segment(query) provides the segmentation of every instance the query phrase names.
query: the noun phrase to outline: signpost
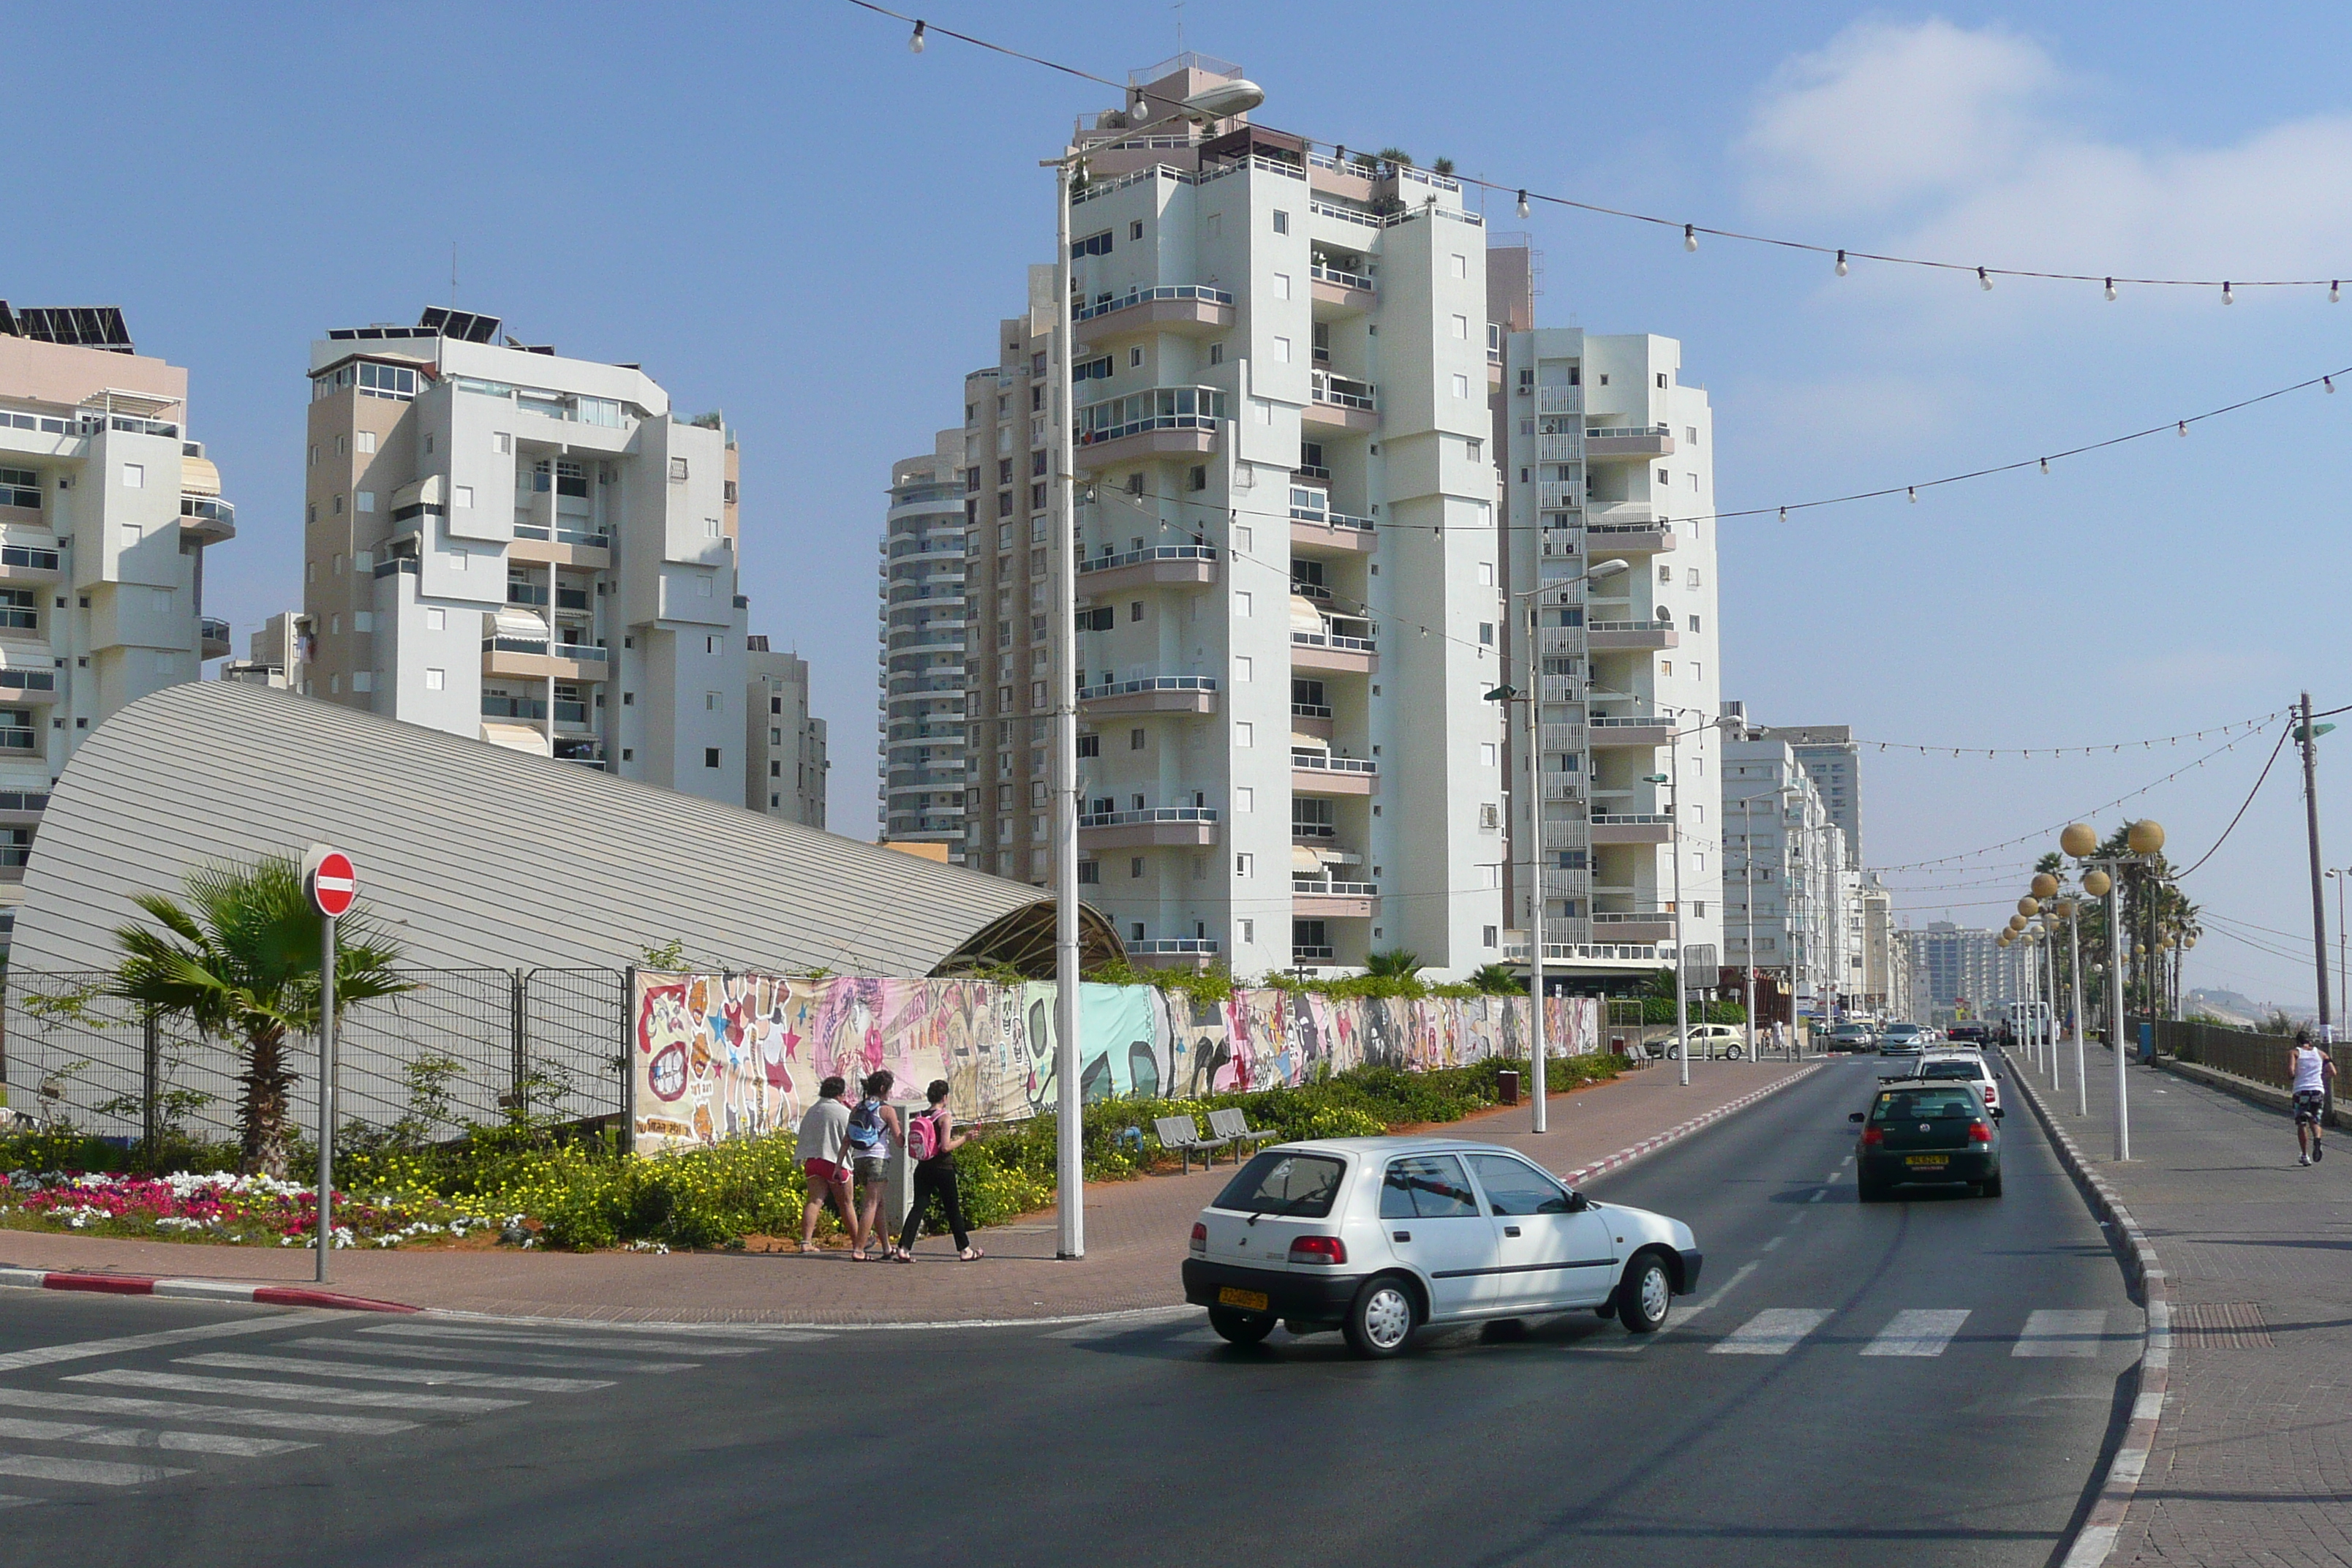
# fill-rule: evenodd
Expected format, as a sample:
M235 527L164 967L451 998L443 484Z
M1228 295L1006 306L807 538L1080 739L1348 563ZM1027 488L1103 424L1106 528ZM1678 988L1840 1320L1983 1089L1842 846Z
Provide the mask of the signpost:
M316 1281L323 1284L329 1281L332 1235L331 1197L335 1067L335 1015L334 988L337 965L337 921L355 903L357 889L356 869L348 856L330 847L316 844L308 850L303 866L304 891L322 918L322 935L319 1037L320 1044L317 1192L316 1202Z

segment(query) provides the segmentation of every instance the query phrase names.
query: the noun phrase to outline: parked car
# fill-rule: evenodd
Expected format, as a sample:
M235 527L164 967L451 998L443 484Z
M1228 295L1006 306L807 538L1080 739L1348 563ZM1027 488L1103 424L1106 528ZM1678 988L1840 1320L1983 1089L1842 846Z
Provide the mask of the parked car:
M1987 1110L1997 1120L2004 1116L1998 1075L1979 1050L1937 1045L1924 1050L1917 1063L1909 1069L1909 1076L1921 1080L1943 1080L1964 1079L1978 1084Z
M1868 1025L1855 1022L1839 1024L1830 1034L1828 1047L1832 1052L1863 1052L1871 1049L1876 1043L1876 1036Z
M1187 1301L1207 1308L1212 1329L1234 1345L1257 1344L1281 1321L1296 1334L1339 1329L1360 1355L1400 1354L1422 1326L1597 1310L1637 1333L1654 1332L1665 1322L1672 1297L1696 1289L1704 1258L1685 1224L1645 1210L1589 1200L1515 1152L1495 1145L1431 1136L1302 1141L1261 1151L1198 1216L1181 1273Z
M2001 1195L2000 1120L1988 1112L1974 1084L1904 1080L1881 1086L1867 1111L1852 1112L1849 1120L1864 1124L1857 1143L1857 1179L1861 1202L1882 1202L1898 1186L1908 1184L1967 1184L1989 1198Z
M1745 1030L1742 1026L1717 1024L1693 1024L1687 1029L1694 1060L1740 1059L1745 1053ZM1664 1054L1668 1060L1679 1060L1680 1042L1670 1035L1664 1043Z

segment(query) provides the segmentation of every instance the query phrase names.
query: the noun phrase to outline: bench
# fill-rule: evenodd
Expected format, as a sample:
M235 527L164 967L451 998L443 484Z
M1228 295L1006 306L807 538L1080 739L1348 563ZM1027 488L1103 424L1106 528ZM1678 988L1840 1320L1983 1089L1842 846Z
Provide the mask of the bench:
M1213 1137L1227 1140L1236 1146L1235 1159L1238 1163L1238 1146L1251 1142L1261 1143L1265 1140L1277 1138L1280 1134L1269 1130L1253 1130L1248 1127L1246 1113L1238 1108L1212 1110L1209 1114L1209 1126Z
M1193 1117L1186 1116L1155 1118L1155 1131L1164 1150L1180 1153L1182 1157L1184 1173L1189 1174L1191 1155L1196 1152L1202 1154L1205 1163L1213 1168L1214 1151L1231 1146L1233 1140L1222 1137L1202 1138Z

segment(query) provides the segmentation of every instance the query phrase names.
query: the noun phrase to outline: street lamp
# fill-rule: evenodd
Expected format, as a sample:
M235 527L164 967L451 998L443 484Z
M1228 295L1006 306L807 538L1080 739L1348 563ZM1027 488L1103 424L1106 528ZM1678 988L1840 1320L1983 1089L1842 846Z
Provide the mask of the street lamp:
M1676 1049L1679 1085L1687 1087L1690 1081L1685 978L1684 961L1683 920L1679 819L1678 758L1680 730L1670 731L1671 773L1644 775L1642 782L1665 785L1673 796L1674 809L1669 821L1675 910L1674 933L1676 953L1675 962Z
M1743 830L1743 859L1744 973L1747 1055L1749 1060L1759 1060L1755 1028L1757 964L1754 940L1753 900L1753 841L1752 807L1757 799L1769 797L1750 795L1740 797ZM1792 932L1790 885L1786 876L1784 854L1781 899L1783 903L1782 930ZM1780 820L1789 800L1796 792L1784 785L1769 795L1774 804L1776 820ZM1792 963L1790 993L1792 1005L1795 988ZM1795 1037L1791 1020L1791 1041Z
M2352 880L2352 868L2326 870L2325 877L2336 882L2339 898L2339 978L2337 994L2339 1001L2352 999L2352 990L2348 990L2345 983L2347 978L2347 934L2345 921L2347 880ZM2192 946L2194 939L2189 938L2183 946Z
M2145 819L2128 825L2126 837L2128 854L2098 857L2096 834L2088 825L2076 823L2063 830L2060 848L2085 867L2081 881L2086 894L2105 898L2108 920L2109 1042L2115 1053L2116 1159L2130 1159L2128 1101L2126 1060L2123 971L2126 947L2121 923L2119 877L2126 866L2147 866L2151 869L2166 838L2160 824Z
M1530 1072L1533 1105L1531 1129L1536 1134L1548 1131L1545 1016L1546 959L1542 925L1546 891L1544 884L1543 791L1538 710L1540 700L1538 627L1539 601L1543 595L1622 574L1631 569L1626 559L1601 560L1575 576L1542 583L1509 596L1527 601L1525 670L1530 684L1525 697L1529 779L1530 866L1532 881L1528 931L1531 1011L1530 1032ZM1520 696L1506 683L1486 693L1486 700L1507 704Z

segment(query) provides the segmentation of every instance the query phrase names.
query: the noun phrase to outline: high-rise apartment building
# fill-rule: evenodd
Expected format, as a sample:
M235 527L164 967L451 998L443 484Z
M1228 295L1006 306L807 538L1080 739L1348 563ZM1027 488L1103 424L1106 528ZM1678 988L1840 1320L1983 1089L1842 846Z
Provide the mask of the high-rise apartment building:
M1834 873L1843 863L1843 834L1831 820L1817 787L1785 742L1738 730L1736 724L1724 734L1720 811L1726 854L1722 869L1724 964L1734 969L1752 965L1775 980L1802 1006L1817 1005L1832 973Z
M1024 317L1003 323L997 363L965 381L969 737L965 837L969 864L1043 884L1050 876L1052 638L1077 637L1081 882L1142 963L1231 964L1237 973L1360 966L1375 950L1410 948L1434 975L1458 975L1500 956L1501 722L1482 694L1496 678L1496 479L1489 424L1486 230L1452 180L1372 158L1326 158L1293 137L1234 120L1204 129L1122 108L1080 124L1087 174L1071 211L1074 408L1054 407L1050 342ZM1072 422L1079 481L1075 542L1054 537L1048 429L1056 416ZM1239 73L1223 63L1188 55L1136 75L1161 104ZM1052 554L1079 551L1077 627L1052 625Z
M630 778L732 804L748 798L746 601L738 592L737 449L718 415L688 419L673 414L667 393L637 367L582 361L499 340L497 319L432 309L415 325L337 330L311 346L305 501L305 599L310 694L430 727L600 767Z
M1998 931L1964 929L1950 921L1934 921L1922 930L1906 932L1914 973L1915 1005L1930 1013L1933 1023L1945 1024L1958 1018L1995 1017L1998 1007L2015 998L2011 968L1998 942Z
M187 371L136 351L117 309L12 309L0 301L0 931L7 926L52 784L82 742L118 710L167 685L199 678L202 661L229 653L227 626L201 614L205 548L235 536L235 512L201 444L188 438Z
M809 712L809 667L797 654L772 649L767 635L752 635L747 643L746 755L750 759L744 804L750 809L820 828L826 827L828 756L825 721Z
M1650 334L1601 335L1572 328L1532 328L1532 299L1495 300L1494 333L1502 372L1493 415L1506 494L1499 554L1511 608L1503 635L1513 684L1538 704L1539 732L1532 767L1517 719L1510 736L1513 819L1509 911L1523 928L1537 891L1530 867L1539 862L1547 956L1574 973L1655 967L1675 955L1677 842L1680 847L1681 941L1718 945L1724 939L1723 749L1715 728L1720 679L1710 410L1706 392L1683 381L1678 342ZM1526 595L1615 558L1629 563L1622 574L1541 595L1537 648L1527 648ZM1498 282L1523 290L1532 268L1503 249L1494 255ZM1529 796L1541 792L1543 840L1534 844Z
M877 783L878 817L886 841L943 844L952 863L963 863L966 803L967 636L971 625L966 612L966 440L980 411L968 407L966 426L939 432L933 452L894 463L879 563L881 777Z
M1769 731L1755 731L1790 742L1798 759L1817 784L1834 822L1844 831L1849 868L1859 868L1862 865L1859 746L1853 739L1850 727L1843 725L1775 726Z
M1860 998L1861 1005L1876 1010L1891 1020L1913 1019L1916 1004L1910 949L1906 931L1898 928L1892 893L1874 873L1863 873L1860 894L1863 931L1862 952L1864 972Z

